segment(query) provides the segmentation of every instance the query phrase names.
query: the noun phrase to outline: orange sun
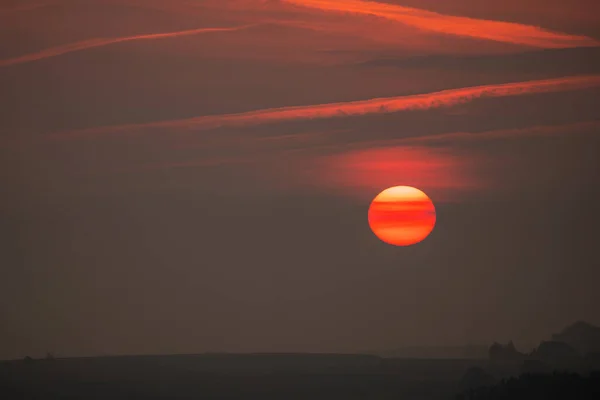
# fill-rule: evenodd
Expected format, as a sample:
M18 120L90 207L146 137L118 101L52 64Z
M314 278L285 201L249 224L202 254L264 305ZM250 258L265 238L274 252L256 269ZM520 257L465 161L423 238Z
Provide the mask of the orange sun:
M395 246L408 246L422 241L429 235L435 226L436 218L435 208L432 201L424 192L409 186L397 186L386 189L376 196L369 207L368 216L369 225L376 236L384 242Z

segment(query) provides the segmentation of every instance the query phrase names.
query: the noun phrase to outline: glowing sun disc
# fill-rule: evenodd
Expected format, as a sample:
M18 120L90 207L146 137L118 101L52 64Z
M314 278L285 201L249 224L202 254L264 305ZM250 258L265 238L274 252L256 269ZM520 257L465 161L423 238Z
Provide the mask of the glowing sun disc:
M371 230L381 240L386 243L397 246L407 246L422 242L432 231L436 222L436 212L432 201L425 193L418 189L408 186L395 186L384 190L375 197L371 203L368 213L368 219Z

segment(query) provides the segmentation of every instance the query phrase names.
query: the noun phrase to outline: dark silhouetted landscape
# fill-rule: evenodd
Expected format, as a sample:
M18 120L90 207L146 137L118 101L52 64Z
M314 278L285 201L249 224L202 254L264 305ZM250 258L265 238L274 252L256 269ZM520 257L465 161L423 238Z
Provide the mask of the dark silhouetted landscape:
M0 362L2 398L15 399L131 399L204 399L209 398L250 399L338 399L587 399L596 399L600 392L600 360L598 356L598 328L583 322L578 322L552 337L553 341L543 341L530 353L519 353L511 342L506 345L495 343L489 347L489 358L395 358L355 354L221 354L134 356L58 359L49 354L43 359L30 359ZM574 344L588 352L582 353L574 349Z

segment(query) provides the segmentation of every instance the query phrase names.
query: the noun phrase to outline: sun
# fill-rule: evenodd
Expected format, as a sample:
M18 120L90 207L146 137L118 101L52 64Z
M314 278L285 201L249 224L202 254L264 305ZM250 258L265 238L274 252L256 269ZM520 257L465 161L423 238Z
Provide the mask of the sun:
M381 240L386 243L397 246L409 246L423 241L432 231L436 222L436 213L434 205L430 198L421 190L408 186L395 186L384 190L375 197L371 203L368 213L368 219L371 230Z

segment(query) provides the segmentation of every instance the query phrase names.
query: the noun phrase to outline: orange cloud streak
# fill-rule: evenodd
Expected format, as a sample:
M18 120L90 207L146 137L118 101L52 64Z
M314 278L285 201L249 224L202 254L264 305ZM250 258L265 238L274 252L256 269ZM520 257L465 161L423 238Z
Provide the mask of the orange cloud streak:
M491 98L566 91L590 88L600 86L600 75L587 75L521 82L479 86L446 90L425 94L413 95L316 105L284 107L259 110L234 114L210 115L186 119L85 129L54 135L55 138L125 131L134 129L153 128L185 128L197 130L204 130L222 127L249 126L277 122L333 118L374 114L382 114L412 110L422 110L453 106L486 97Z
M253 23L252 25L247 25L235 27L217 28L203 28L173 32L139 35L126 37L112 38L96 38L55 47L43 50L39 52L24 55L10 59L0 60L0 67L2 67L30 62L58 56L65 54L118 43L142 40L151 40L187 36L196 35L206 33L239 31L255 26Z
M458 36L489 40L541 48L562 48L600 45L597 40L584 36L554 32L537 27L523 24L446 15L430 11L414 8L391 4L360 0L282 0L288 3L326 11L343 12L377 16L392 20L427 31Z

